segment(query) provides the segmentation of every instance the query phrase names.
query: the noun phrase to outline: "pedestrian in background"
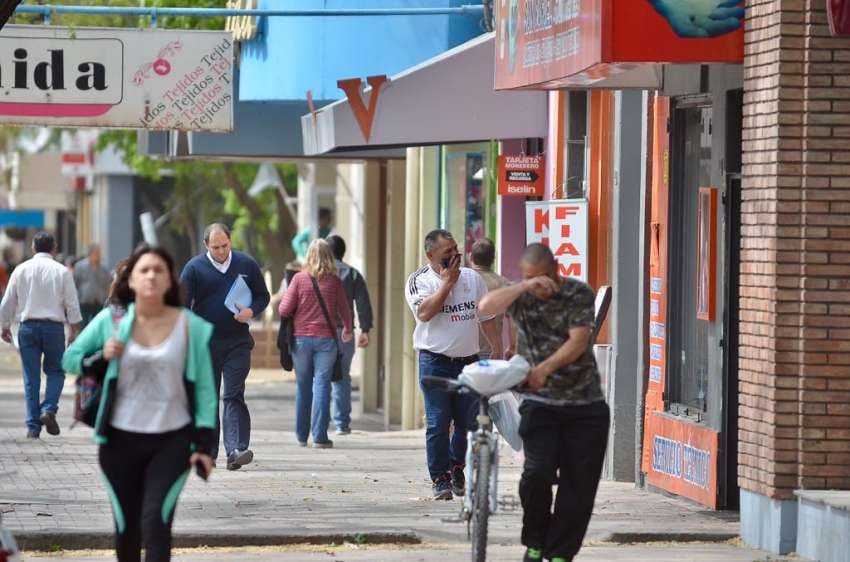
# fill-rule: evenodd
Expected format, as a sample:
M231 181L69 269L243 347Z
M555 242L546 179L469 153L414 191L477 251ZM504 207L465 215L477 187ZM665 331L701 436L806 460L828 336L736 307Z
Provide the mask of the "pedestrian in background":
M115 521L117 558L119 562L138 562L144 547L146 562L170 561L171 531L177 501L192 466L206 479L212 470L211 450L216 439L218 403L209 348L213 326L182 306L181 291L171 256L163 249L143 247L135 251L118 273L113 298L117 306L127 311L115 330L112 310L106 309L99 313L64 354L63 365L68 372L81 374L83 359L101 350L109 365L106 372L94 434L99 447L98 459L107 483Z
M334 232L332 225L333 217L332 212L329 208L321 207L318 212L318 227L315 231L311 225L305 228L293 237L291 244L292 248L295 253L298 260L302 260L306 257L309 245L313 239L325 239Z
M70 324L69 344L76 337L82 320L77 293L71 273L61 264L54 260L55 238L47 232L38 232L32 242L34 256L14 269L0 305L0 324L2 328L2 340L12 344L11 324L13 320L19 321L18 344L21 357L27 413L26 422L28 438L38 439L43 425L50 435L59 435L60 428L56 419L59 401L64 384L64 374L61 363L65 345L65 322ZM45 399L40 402L42 365L46 378Z
M84 328L104 306L107 298L112 278L109 272L101 263L101 250L99 244L91 244L88 249L87 257L77 262L73 267L73 274L79 298Z
M434 376L456 379L466 365L479 361L479 324L490 343L493 358L501 358L501 336L497 332L494 316L481 316L477 304L488 291L482 277L472 270L461 266L461 255L452 234L444 230L433 230L425 237L424 248L429 263L409 276L405 293L408 304L415 317L416 325L413 337L414 348L419 354L419 376ZM451 392L419 382L424 396L426 419L426 447L427 461L434 499L451 500L454 494L462 497L465 492L465 478L464 473L467 445L467 431L475 427L476 400L469 395Z
M298 444L305 447L312 432L313 448L330 448L334 445L327 435L330 417L331 381L340 346L336 330L337 318L342 324L341 341L345 343L352 340L352 317L344 287L337 273L334 258L326 240L316 239L310 245L302 271L295 274L287 289L279 308L280 317L292 317L295 342L293 356L296 379L296 416L295 431Z
M256 261L249 255L231 249L230 229L222 223L213 223L206 228L203 236L206 252L191 259L185 266L181 275L181 281L186 292L186 303L189 308L215 326L210 345L217 390L221 393L223 408L222 420L217 429L223 427L223 440L227 458L227 470L236 470L253 461L254 454L249 448L251 425L250 413L245 401L245 383L251 367L251 352L254 346L248 323L251 319L260 315L269 303L270 297L261 271ZM243 279L251 294L251 304L234 314L225 305L225 299L239 276ZM218 437L212 452L214 461L218 454Z
M601 389L600 377L590 344L595 318L595 294L587 284L575 279L561 277L552 251L544 244L531 244L524 251L520 265L524 280L517 284L490 292L481 302L482 313L491 314L507 313L516 324L518 335L518 353L527 359L532 366L526 380L521 407L520 435L523 440L525 462L519 490L524 513L521 542L527 547L524 562L534 562L545 559L555 562L569 562L577 555L591 517L607 444L610 414ZM559 487L553 504L552 488L555 483Z
M474 241L470 255L473 269L483 278L489 292L509 285L510 281L491 270L495 259L495 244L488 237ZM494 319L496 326L496 330L501 340L504 334L503 326L506 321L508 326L509 342L504 349L503 357L508 360L515 352L515 329L510 319L506 319L504 314L498 314ZM479 355L482 360L492 357L492 350L482 327L479 339L481 349Z
M367 286L363 276L357 269L342 261L346 251L346 245L344 239L336 235L332 235L327 238L327 242L334 257L337 274L341 280L346 294L346 299L349 309L353 311L356 305L360 334L356 342L357 347L364 348L369 345L369 333L373 325L373 313ZM350 435L352 385L350 372L355 349L355 342L353 338L342 344L342 379L332 385L333 418L335 423L337 435ZM337 335L341 338L343 328L340 322L337 327Z

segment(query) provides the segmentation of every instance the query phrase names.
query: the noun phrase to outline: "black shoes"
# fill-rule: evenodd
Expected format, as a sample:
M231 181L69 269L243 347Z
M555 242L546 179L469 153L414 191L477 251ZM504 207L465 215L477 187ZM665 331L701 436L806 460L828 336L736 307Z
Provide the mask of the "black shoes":
M41 415L40 418L41 423L44 425L48 434L55 436L60 434L60 428L56 420L56 417L54 413L46 412Z
M26 435L27 439L40 439L40 432L36 430L28 430Z
M438 500L453 500L452 487L452 481L446 476L435 481L432 485L433 499Z
M456 496L463 497L465 494L465 482L464 465L455 465L451 471L451 485L452 491Z
M253 452L250 450L235 450L228 456L226 469L231 471L240 469L243 466L251 463L253 459Z

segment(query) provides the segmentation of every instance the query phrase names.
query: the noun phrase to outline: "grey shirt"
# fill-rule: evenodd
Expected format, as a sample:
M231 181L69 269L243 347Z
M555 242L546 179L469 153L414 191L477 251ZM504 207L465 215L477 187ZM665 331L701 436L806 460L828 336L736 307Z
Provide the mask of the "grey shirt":
M77 263L74 268L74 280L81 304L92 304L103 305L107 298L110 285L112 281L111 275L104 267L100 266L94 268L86 257Z

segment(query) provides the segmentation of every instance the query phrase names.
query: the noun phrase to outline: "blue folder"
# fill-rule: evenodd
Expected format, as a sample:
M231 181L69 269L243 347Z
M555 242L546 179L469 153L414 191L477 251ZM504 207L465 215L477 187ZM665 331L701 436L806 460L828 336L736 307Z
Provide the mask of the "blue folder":
M224 300L224 304L226 308L235 314L239 312L237 305L244 309L250 307L253 299L251 291L244 279L242 275L238 275L228 292Z

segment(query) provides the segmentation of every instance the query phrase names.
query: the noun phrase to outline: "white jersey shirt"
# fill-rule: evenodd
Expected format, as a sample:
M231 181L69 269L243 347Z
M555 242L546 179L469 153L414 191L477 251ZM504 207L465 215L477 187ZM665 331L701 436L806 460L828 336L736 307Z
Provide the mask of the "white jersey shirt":
M414 349L418 351L424 350L456 358L472 356L479 352L479 322L490 320L493 316L479 317L478 303L488 290L483 278L472 269L461 267L459 279L450 292L440 312L427 322L420 321L417 315L419 306L427 298L437 292L442 284L441 276L427 264L409 276L405 293L408 304L413 312L416 322L413 338Z

